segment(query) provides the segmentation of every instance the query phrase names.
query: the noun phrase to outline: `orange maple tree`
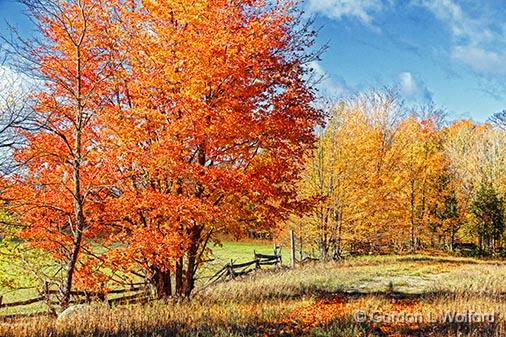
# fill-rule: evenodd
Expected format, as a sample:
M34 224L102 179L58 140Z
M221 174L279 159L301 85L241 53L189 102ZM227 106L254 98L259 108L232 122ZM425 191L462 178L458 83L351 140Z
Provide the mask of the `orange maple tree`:
M67 307L73 285L88 289L108 281L96 263L105 263L116 271L141 271L156 287L160 297L172 294L171 276L174 272L176 294L189 296L195 284L195 273L208 254L208 243L216 240L215 234L226 232L242 233L245 227L274 226L294 210L302 210L303 203L297 200L295 185L303 164L303 155L314 143L313 129L322 121L322 113L313 107L314 92L308 82L306 64L316 59L318 54L306 51L313 45L314 34L309 25L301 25L296 2L281 0L268 4L263 1L106 1L96 0L48 1L26 1L38 22L42 43L30 48L29 65L41 81L41 89L33 95L34 128L19 131L26 143L16 150L15 157L24 169L8 179L10 187L3 196L23 227L20 235L33 246L50 251L61 265L60 273L61 307ZM95 243L110 249L105 256L99 256L92 250Z
M307 26L301 26L294 12L295 2L281 0L268 5L264 1L204 0L199 1L127 1L115 10L118 16L116 29L126 61L122 71L116 74L114 85L118 90L116 105L104 115L105 134L110 144L109 154L116 163L110 175L118 177L116 196L107 204L110 216L108 221L118 228L110 237L111 242L123 242L108 254L114 265L127 269L140 268L156 287L160 296L168 296L172 293L171 272L175 274L175 292L188 296L194 287L196 271L206 257L208 243L214 240L217 233L241 232L245 226L272 226L301 204L296 200L295 185L302 163L303 153L314 144L313 128L323 120L320 112L311 106L314 93L305 78L305 64L317 57L306 50L312 45L314 34Z
M108 18L103 15L100 0L76 0L72 1L30 1L26 3L36 20L41 36L37 43L25 44L17 50L25 62L21 65L29 68L41 87L34 93L30 128L17 130L26 141L15 150L15 160L23 165L23 170L8 178L9 187L2 197L9 202L9 207L18 217L19 222L23 227L19 235L33 246L50 251L60 266L57 280L60 290L60 305L65 308L69 303L71 290L74 285L88 288L98 280L91 280L94 260L87 252L91 252L90 241L103 231L103 224L99 219L104 193L108 193L108 182L103 173L108 161L100 147L98 116L107 103L103 98L111 95L111 91L105 84L105 80L115 68L115 57L110 53L112 41L107 39Z

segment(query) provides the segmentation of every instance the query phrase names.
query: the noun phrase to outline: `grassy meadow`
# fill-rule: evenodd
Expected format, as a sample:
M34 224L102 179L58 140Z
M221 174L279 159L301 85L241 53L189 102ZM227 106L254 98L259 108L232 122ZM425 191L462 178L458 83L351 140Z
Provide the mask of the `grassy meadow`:
M262 271L243 279L225 282L197 291L191 301L160 301L145 305L133 305L108 308L98 303L90 312L78 318L60 321L41 318L15 322L7 322L0 325L0 336L173 336L345 336L349 337L362 336L504 336L506 311L506 263L498 261L427 255L408 255L404 256L371 256L350 258L336 263L315 263L299 266L293 270L286 268ZM227 261L233 256L248 260L254 249L268 254L269 244L226 243L214 252ZM493 321L467 322L450 322L445 314L470 313L493 314ZM402 314L406 317L423 317L421 321L380 321L372 316L390 317ZM365 313L367 318L364 322L357 318L357 313ZM428 317L437 319L426 321Z
M254 252L265 254L273 254L273 244L267 241L225 241L221 244L217 245L211 245L212 254L209 261L205 265L199 272L197 283L201 286L205 285L209 278L213 275L226 264L232 261L239 263L250 261L254 259ZM3 303L8 303L21 301L39 296L37 287L34 287L33 281L28 280L25 274L19 273L20 267L15 267L4 261L5 265L1 269L7 272L6 278L11 278L16 280L16 284L18 289L0 285L0 293ZM47 309L46 305L42 303L37 303L24 307L6 308L0 308L0 315L14 314L19 313L29 313L42 311ZM287 262L289 258L287 250L282 250L283 260Z

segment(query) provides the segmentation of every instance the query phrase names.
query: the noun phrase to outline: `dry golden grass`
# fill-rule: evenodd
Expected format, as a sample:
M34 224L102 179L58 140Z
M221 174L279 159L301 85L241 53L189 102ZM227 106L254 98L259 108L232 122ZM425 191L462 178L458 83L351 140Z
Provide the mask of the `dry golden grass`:
M192 301L155 302L149 305L137 305L113 308L97 305L91 314L78 319L61 322L49 319L36 319L0 325L1 336L189 336L420 336L504 336L506 311L506 265L500 262L440 257L414 256L392 257L394 256L355 258L339 263L309 265L291 270L280 270L276 272L262 272L246 279L223 283L196 293ZM426 322L359 322L353 319L357 311L387 315L406 314L438 317L446 313L494 313L495 323L454 323L442 321Z

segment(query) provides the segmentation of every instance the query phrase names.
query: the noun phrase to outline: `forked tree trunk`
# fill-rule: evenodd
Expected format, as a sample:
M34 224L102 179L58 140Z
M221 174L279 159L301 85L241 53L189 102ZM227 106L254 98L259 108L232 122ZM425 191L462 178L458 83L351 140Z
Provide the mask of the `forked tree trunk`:
M73 165L72 169L74 208L74 224L70 223L73 237L73 243L68 262L65 269L66 275L61 289L62 295L60 303L61 308L65 309L69 306L72 288L73 279L81 247L83 232L85 228L85 219L83 207L84 201L82 196L81 185L82 138L83 122L83 113L81 65L82 61L81 56L81 46L85 31L83 31L81 40L76 45L77 52L76 57L76 78L77 82L76 95L75 130L74 132L75 138L73 152Z
M415 232L415 203L414 184L414 180L411 180L411 185L410 183L411 188L410 195L410 215L411 235L411 249L414 253L416 251Z
M190 297L192 291L193 291L195 283L195 270L196 248L195 250L191 249L188 254L188 262L187 269L185 275L186 275L185 280L184 291L183 293L184 297Z
M455 248L455 241L456 231L453 226L451 230L451 251L454 252Z

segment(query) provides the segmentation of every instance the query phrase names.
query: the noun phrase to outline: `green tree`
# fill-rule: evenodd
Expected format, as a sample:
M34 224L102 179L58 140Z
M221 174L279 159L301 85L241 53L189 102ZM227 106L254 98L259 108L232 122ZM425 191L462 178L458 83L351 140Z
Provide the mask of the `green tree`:
M470 211L473 218L473 222L474 228L478 236L480 251L482 253L487 253L500 247L504 232L504 203L502 198L491 184L481 184L471 204Z

